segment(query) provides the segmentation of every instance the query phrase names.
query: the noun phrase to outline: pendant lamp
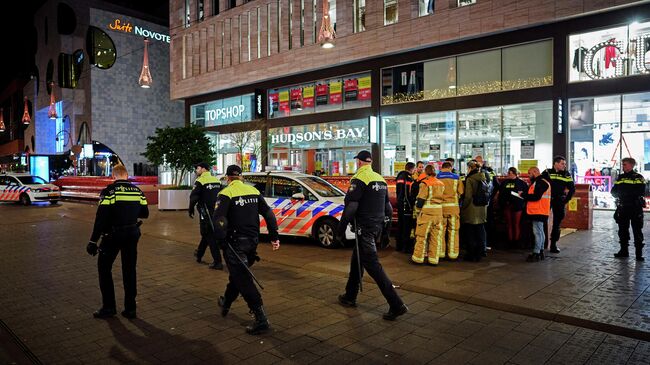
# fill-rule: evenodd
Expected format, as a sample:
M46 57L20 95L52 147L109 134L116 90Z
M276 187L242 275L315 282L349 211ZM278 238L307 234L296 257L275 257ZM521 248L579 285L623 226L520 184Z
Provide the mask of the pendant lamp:
M6 132L5 131L5 127L3 113L3 108L0 108L0 133Z
M21 120L24 126L25 125L26 126L30 124L31 122L31 118L28 111L28 98L26 97L24 97L24 112Z
M149 69L148 56L148 47L149 39L145 37L144 42L145 46L144 49L144 55L143 64L140 76L138 81L139 85L143 88L150 88L152 84L152 77Z
M323 17L321 23L321 27L318 36L318 41L321 45L321 47L326 49L333 48L334 44L335 32L332 26L331 21L329 14L329 0L323 0Z
M56 110L55 104L54 87L54 82L50 82L51 88L50 101L50 105L48 111L48 118L51 119L57 119L58 117Z

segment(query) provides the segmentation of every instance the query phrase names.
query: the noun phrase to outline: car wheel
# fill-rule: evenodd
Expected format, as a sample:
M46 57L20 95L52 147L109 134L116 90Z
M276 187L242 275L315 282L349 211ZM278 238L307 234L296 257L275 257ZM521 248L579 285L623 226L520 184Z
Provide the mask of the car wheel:
M24 193L20 195L19 201L22 205L27 206L29 206L31 203L31 201L28 195L29 194Z
M335 219L324 219L319 221L318 221L314 227L313 234L314 239L324 248L336 248L341 244L336 239L335 234L338 223Z

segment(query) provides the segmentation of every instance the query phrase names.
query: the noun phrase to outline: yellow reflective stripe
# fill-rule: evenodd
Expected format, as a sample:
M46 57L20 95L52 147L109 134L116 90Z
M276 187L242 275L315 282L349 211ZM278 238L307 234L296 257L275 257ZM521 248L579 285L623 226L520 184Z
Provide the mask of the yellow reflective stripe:
M142 199L140 202L141 205L148 205L148 203L146 199Z
M141 196L122 196L118 195L115 197L115 201L141 201Z
M553 174L549 174L549 177L553 180L558 180L566 182L571 182L573 181L571 177L565 177L558 175Z
M442 203L441 206L444 207L457 207L458 205L458 203Z
M131 192L119 191L117 191L116 190L115 195L140 195L143 193L135 191Z
M458 252L456 252L456 246L455 242L456 238L456 216L452 216L450 220L451 226L451 228L450 226L451 231L449 235L449 242L447 242L447 248L449 252L449 258L454 259L458 258Z
M115 199L114 197L112 198L105 198L101 200L100 205L111 205L115 203Z
M645 182L644 180L636 179L632 180L628 179L623 179L615 182L615 185L620 184L645 184Z
M439 204L431 204L425 203L427 204L424 204L423 208L442 208L443 205Z

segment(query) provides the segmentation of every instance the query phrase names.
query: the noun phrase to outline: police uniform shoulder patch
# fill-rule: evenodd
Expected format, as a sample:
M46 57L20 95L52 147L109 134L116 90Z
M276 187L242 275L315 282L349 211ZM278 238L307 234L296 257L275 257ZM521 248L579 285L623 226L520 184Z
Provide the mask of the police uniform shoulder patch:
M356 184L352 183L351 185L350 183L349 191L354 191L352 190L356 189Z

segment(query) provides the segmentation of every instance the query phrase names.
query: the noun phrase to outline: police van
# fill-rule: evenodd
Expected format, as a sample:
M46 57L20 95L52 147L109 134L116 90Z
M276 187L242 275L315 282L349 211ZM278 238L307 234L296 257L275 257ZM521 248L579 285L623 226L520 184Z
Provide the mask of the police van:
M333 185L319 177L295 172L281 172L243 173L244 182L260 191L276 216L280 235L311 237L324 248L333 248L343 244L335 239L335 234L343 212L345 193ZM355 238L349 226L346 231L345 240L351 240ZM266 222L260 221L261 233L267 233ZM226 187L226 177L220 176L222 186Z
M55 205L61 198L61 193L59 187L49 183L40 177L24 173L2 173L0 176L0 201L5 202L19 202L24 205L29 205L33 202L40 201L47 201Z

